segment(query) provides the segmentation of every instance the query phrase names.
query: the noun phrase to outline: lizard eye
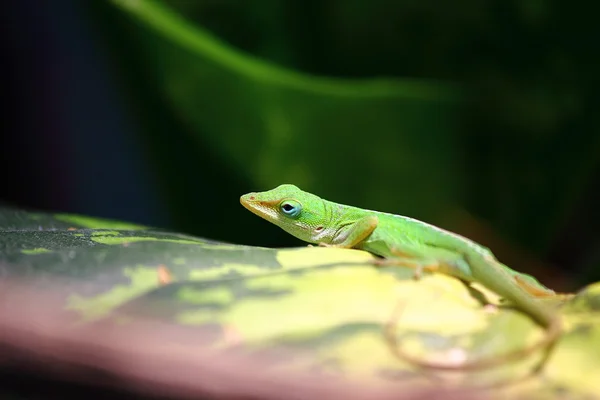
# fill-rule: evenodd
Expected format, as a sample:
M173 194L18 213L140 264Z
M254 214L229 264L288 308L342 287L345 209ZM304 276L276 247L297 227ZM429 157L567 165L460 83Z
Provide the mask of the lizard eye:
M300 214L302 207L300 203L296 201L290 200L286 200L281 203L280 206L281 211L287 216L294 218L298 216Z

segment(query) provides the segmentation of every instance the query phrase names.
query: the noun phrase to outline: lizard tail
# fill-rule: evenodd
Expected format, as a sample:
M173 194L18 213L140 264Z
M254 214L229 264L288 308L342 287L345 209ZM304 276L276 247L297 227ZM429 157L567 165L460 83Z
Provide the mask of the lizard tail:
M562 325L560 317L557 315L546 328L546 333L542 339L526 347L503 354L491 357L478 359L457 364L455 363L445 363L437 361L430 361L413 356L407 353L399 346L396 333L396 322L403 307L399 305L389 323L385 325L384 334L387 342L393 355L403 361L413 365L419 368L446 371L474 371L492 368L501 366L507 363L517 361L529 356L540 349L544 349L544 354L542 358L536 365L530 373L535 374L541 370L550 356L562 333Z

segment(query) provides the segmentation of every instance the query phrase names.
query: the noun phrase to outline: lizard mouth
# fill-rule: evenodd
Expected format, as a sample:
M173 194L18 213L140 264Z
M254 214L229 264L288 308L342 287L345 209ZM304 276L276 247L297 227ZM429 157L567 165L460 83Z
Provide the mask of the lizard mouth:
M256 215L257 215L268 220L273 221L277 219L277 214L273 207L273 202L263 201L257 199L254 193L250 193L240 197L240 201L241 205Z
M251 193L250 194L246 194L240 197L240 201L241 205L245 207L247 209L253 212L255 207L253 203L253 202L257 201L255 200L255 196Z
M256 201L255 196L251 193L247 194L240 197L240 202L242 206L251 211L254 212L255 206L253 203Z

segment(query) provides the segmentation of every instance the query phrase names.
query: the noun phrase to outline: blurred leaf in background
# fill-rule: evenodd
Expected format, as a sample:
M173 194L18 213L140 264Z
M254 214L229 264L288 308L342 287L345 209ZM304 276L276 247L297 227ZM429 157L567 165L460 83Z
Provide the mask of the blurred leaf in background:
M439 218L449 205L456 203L460 185L458 144L453 133L457 128L458 92L452 86L414 80L374 79L355 81L313 76L281 68L237 51L157 2L115 2L143 22L141 28L129 32L137 41L141 57L148 60L144 65L145 73L151 76L165 109L184 129L185 140L198 148L209 149L255 188L268 188L284 182L293 182L306 189L364 204L373 204L393 212L402 210L426 218ZM230 201L228 215L238 214L237 197L223 198L219 191L221 174L208 179L197 174L202 168L199 164L186 181L186 197L202 205L207 193L221 201ZM180 218L188 224L201 223L206 212L200 207L186 207ZM147 136L160 149L175 138L172 131ZM218 235L230 235L217 228ZM412 193L428 193L419 198ZM177 206L179 197L171 203ZM171 163L166 156L163 163Z

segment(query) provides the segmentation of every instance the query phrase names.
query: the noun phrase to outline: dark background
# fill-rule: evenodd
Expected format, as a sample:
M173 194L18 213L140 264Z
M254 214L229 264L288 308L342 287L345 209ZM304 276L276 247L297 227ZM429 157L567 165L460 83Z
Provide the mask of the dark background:
M70 212L136 222L225 241L266 246L297 246L298 241L246 212L237 201L241 194L290 182L337 202L417 217L468 236L492 248L499 258L519 270L530 272L554 288L568 291L600 278L600 126L598 92L599 53L596 3L541 0L470 0L459 2L425 0L183 1L147 2L165 6L148 12L120 7L121 1L25 0L2 3L3 22L0 26L3 86L0 200L17 207ZM171 25L156 15L182 16L184 21Z

